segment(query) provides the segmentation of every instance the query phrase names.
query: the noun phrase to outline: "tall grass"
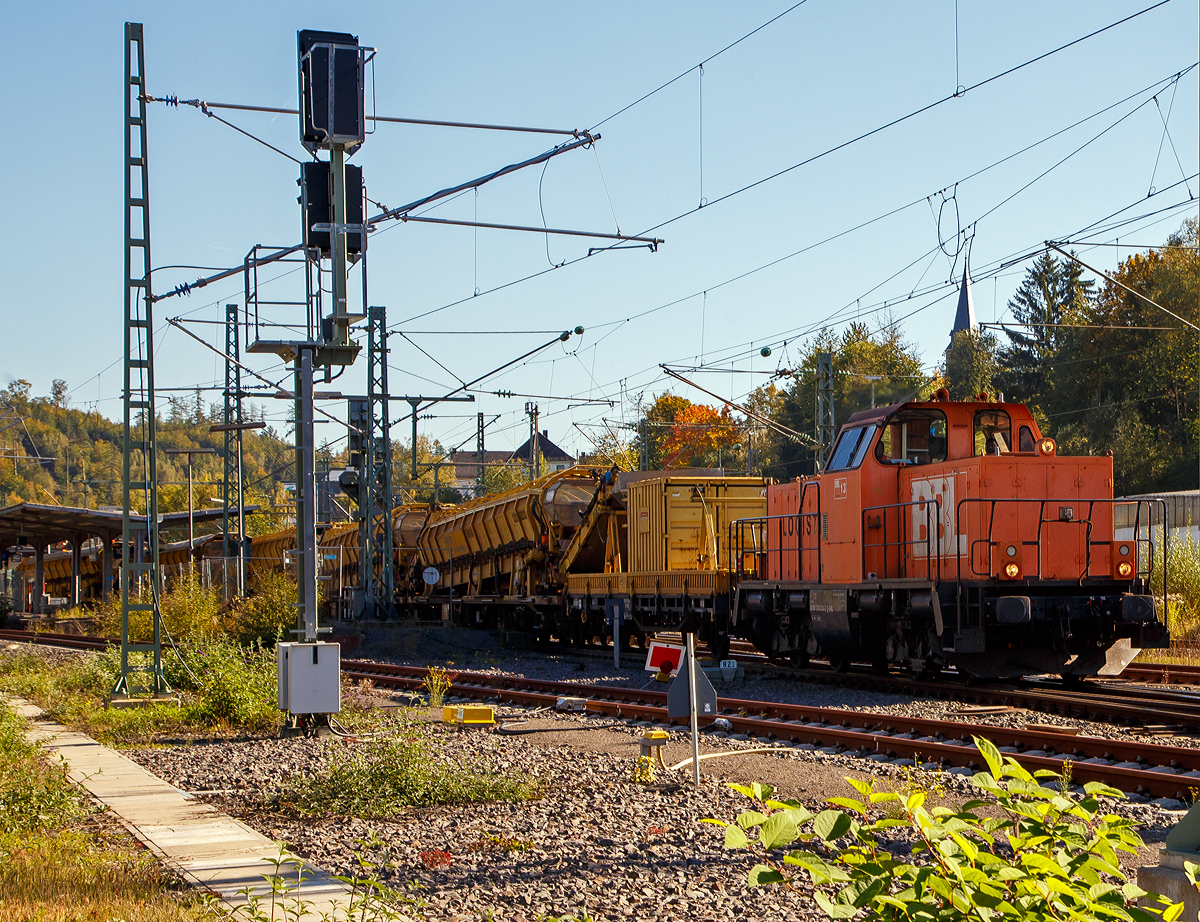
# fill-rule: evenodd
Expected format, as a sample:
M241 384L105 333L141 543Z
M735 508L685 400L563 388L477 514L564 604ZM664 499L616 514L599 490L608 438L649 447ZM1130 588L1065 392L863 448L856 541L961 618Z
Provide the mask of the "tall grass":
M172 589L162 595L160 609L165 629L176 641L187 638L203 638L226 635L246 645L275 642L296 623L296 582L292 575L263 568L255 568L249 574L247 595L225 607L220 589L202 587L199 578L193 574L183 575ZM121 601L118 593L114 593L107 602L98 605L94 612L97 634L115 637L121 634ZM136 611L130 613L129 638L141 641L151 640L153 627L151 612ZM133 596L136 601L144 603L151 601L147 590Z
M68 781L64 767L50 763L24 736L22 719L0 703L0 917L8 922L136 922L194 922L218 918L195 896L180 897L176 883L113 823L102 822L81 792Z
M220 636L180 640L178 654L172 648L164 651L164 672L181 703L158 702L124 710L104 706L119 672L119 653L114 650L98 653L55 656L39 652L17 652L0 655L0 690L25 697L42 707L52 718L108 744L133 745L154 741L157 737L200 732L238 732L269 733L277 731L283 717L276 707L275 660L271 651L260 646L244 648Z
M1183 537L1164 533L1159 528L1153 535L1152 575L1150 588L1166 618L1173 642L1188 644L1200 643L1200 545L1188 531ZM1164 553L1167 563L1166 595L1163 594L1163 579ZM1150 554L1143 548L1142 565L1146 564Z

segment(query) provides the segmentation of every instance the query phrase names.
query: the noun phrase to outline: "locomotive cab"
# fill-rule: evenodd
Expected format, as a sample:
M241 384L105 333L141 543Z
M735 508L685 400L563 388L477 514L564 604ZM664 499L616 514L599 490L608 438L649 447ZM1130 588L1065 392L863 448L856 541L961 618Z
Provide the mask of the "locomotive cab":
M1115 541L1112 456L1061 457L1024 405L990 400L950 401L943 390L938 399L866 410L851 417L842 428L822 474L769 488L767 518L741 521L734 527L744 575L733 607L734 631L769 653L801 662L820 654L842 669L852 660L929 672L947 663L978 677L1057 673L1074 676L1119 674L1142 647L1167 645L1151 586L1165 586L1165 572L1153 573L1149 523L1156 518L1151 501L1136 502L1134 538Z

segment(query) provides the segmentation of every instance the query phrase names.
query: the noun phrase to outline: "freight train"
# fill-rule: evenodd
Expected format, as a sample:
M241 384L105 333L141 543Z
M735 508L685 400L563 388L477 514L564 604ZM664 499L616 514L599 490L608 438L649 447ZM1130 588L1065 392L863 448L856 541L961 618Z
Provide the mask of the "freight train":
M1116 539L1112 456L1062 457L1025 406L986 397L952 402L944 390L931 399L858 412L843 425L822 473L783 483L704 470L623 473L585 465L553 473L509 491L450 506L411 503L393 510L396 611L406 616L583 645L619 638L624 646L664 631L695 633L717 659L726 656L731 638L746 639L770 657L802 665L817 657L844 671L852 661L929 675L950 664L965 676L992 677L1055 673L1068 677L1119 674L1141 649L1169 643L1152 588L1166 598L1167 552L1153 547L1151 524L1166 520L1151 500L1131 501L1133 537ZM352 617L359 565L357 525L332 526L321 538L323 576L340 618ZM251 566L289 567L294 531L252 538ZM182 573L189 549L171 545L161 559ZM61 561L47 558L47 586L68 576ZM189 552L192 557L219 552L220 538L214 535ZM85 560L84 582L98 576Z
M1130 540L1115 540L1112 456L1063 457L1024 406L980 396L965 402L951 401L943 388L931 401L906 403L858 412L843 425L822 474L768 487L768 514L734 523L731 537L737 572L729 629L770 655L801 664L822 656L840 671L854 661L930 674L949 664L966 676L994 677L1057 673L1066 678L1119 674L1142 648L1169 645L1150 582L1166 596L1166 552L1152 547L1150 520L1164 521L1148 501L1133 502L1135 526ZM1163 561L1157 574L1151 571L1156 556Z
M768 481L760 477L727 477L712 471L621 472L579 465L535 480L515 490L428 512L420 529L409 528L406 516L398 519L394 543L403 551L416 547L404 583L407 595L396 600L400 611L430 614L475 627L525 633L537 640L557 639L583 645L613 637L615 620L623 643L644 643L647 635L662 631L692 631L718 653L728 649L729 605L733 591L730 527L738 519L765 514Z

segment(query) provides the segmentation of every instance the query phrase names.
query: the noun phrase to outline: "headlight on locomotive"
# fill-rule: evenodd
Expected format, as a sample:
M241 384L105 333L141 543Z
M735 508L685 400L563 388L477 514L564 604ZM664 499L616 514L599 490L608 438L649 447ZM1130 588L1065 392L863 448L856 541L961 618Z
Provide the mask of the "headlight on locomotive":
M1127 579L1132 578L1133 572L1132 564L1127 561L1120 561L1117 566L1117 574L1120 578Z
M1004 573L1007 578L1012 579L1018 578L1020 574L1020 568L1018 564L1014 562L1010 562L1004 566Z

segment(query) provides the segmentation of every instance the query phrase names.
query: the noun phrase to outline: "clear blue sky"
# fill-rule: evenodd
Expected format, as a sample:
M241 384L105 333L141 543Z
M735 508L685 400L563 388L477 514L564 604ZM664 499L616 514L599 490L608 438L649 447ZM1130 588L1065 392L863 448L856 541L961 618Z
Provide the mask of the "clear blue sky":
M568 449L587 449L581 429L632 416L632 399L666 389L658 362L706 363L756 374L699 373L697 379L723 394L742 395L790 354L781 343L832 318L882 323L884 300L932 369L946 344L956 299L946 282L963 267L938 251L937 213L946 195L941 235L952 255L956 231L974 225L972 263L979 319L1001 314L1026 265L996 266L1050 238L1062 239L1120 210L1122 220L1177 205L1197 191L1197 69L1172 85L1167 79L1197 62L1197 3L1176 1L791 172L662 227L661 250L603 254L488 294L491 289L549 267L544 236L405 224L371 237L370 297L449 373L398 336L391 339L392 392L440 393L547 340L541 335L439 335L422 331L587 329L586 333L489 382L491 389L618 400L613 408L539 400L551 438ZM10 266L4 297L3 382L25 377L43 395L57 376L69 381L72 402L119 418L122 292L121 88L124 20L144 21L150 93L277 106L296 105L295 33L300 27L348 31L378 49L375 83L379 115L589 128L788 8L788 3L533 4L429 3L285 4L46 3L5 6L2 117L10 138L1 185L6 214L0 233ZM808 1L703 68L703 194L708 202L1144 8L1147 2L959 2L956 53L955 4ZM700 198L700 84L695 70L602 126L598 152L576 151L444 205L433 215L524 224L553 226L606 231L638 232L696 208ZM189 109L156 106L149 119L154 265L235 266L254 243L290 245L299 239L295 164ZM358 154L371 197L395 205L537 153L554 141L540 137L382 124ZM454 445L473 434L475 410L505 414L489 431L489 448L515 447L524 439L523 398L480 397L476 405L446 405L422 430ZM160 387L220 383L222 361L173 330L159 331L156 369ZM237 279L158 304L157 317L217 320L242 291ZM1194 202L1100 234L1094 241L1154 245L1196 211ZM300 157L295 117L226 112L231 121ZM913 202L914 206L729 284L722 283ZM585 255L590 241L552 236L548 258L555 263ZM1113 108L953 188L956 182L1109 106ZM197 272L161 271L154 277L159 291L195 278ZM362 391L365 360L338 382L342 392ZM295 296L295 274L274 284L280 300ZM1113 247L1089 251L1098 266L1115 265ZM269 358L255 357L254 366L282 377ZM196 325L195 330L216 344L220 328ZM276 400L267 413L281 420L286 406Z

